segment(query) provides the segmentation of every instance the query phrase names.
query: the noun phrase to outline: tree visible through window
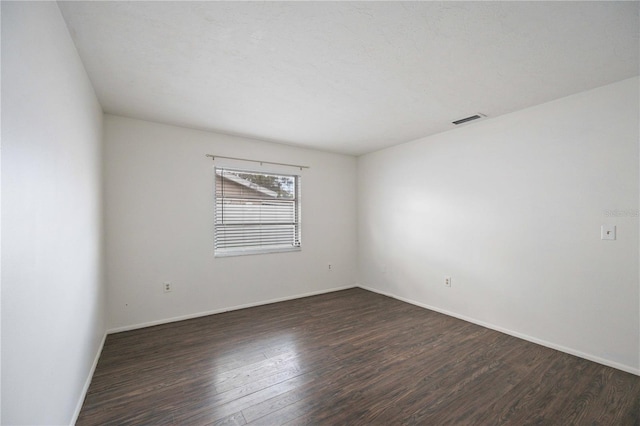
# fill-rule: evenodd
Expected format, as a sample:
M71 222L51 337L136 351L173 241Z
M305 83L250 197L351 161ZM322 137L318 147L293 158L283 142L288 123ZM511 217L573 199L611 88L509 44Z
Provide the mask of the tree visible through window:
M295 250L300 250L300 201L299 197L300 177L296 176L220 168L215 168L216 187L215 236L215 255L233 255Z

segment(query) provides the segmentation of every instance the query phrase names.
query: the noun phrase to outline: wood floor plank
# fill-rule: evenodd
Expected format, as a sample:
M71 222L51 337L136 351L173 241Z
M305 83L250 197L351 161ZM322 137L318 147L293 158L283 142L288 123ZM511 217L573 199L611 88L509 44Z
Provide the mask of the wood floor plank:
M640 381L639 377L361 289L352 289L109 335L76 424L81 425L233 425L438 424L490 425L557 424L640 425Z
M218 395L212 395L205 397L200 397L186 404L174 414L175 420L180 424L193 424L195 419L199 425L205 419L207 424L217 421L223 418L241 411L246 408L257 404L265 400L299 387L303 387L319 377L315 372L311 372L296 376L287 380L252 393L247 394L231 401L220 403L216 396Z
M211 426L242 426L246 424L244 417L241 412L238 412L223 418L211 423Z

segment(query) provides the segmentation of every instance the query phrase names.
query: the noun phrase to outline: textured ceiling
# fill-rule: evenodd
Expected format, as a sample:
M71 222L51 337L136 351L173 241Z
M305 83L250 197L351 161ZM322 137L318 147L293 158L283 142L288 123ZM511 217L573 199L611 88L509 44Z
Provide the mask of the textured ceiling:
M105 112L150 120L350 154L365 153L453 128L451 121L479 112L493 117L639 74L639 2L58 2Z

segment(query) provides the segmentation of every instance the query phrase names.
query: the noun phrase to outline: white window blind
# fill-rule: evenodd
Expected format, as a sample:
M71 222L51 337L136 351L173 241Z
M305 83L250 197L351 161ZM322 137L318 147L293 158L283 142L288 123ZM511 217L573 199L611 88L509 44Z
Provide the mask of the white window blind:
M215 194L215 252L216 256L248 254L281 251L300 250L300 176L288 175L220 168L215 168L216 189Z

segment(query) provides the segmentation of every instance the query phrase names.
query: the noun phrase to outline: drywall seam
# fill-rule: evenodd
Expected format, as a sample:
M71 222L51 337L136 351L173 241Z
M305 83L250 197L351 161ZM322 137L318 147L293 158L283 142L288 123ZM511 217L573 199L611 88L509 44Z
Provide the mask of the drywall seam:
M339 291L357 287L357 284L337 287L291 296L284 297L246 304L239 305L202 312L164 319L148 322L113 328L107 330L107 334L111 334L143 328L164 324L217 314L242 309L259 306L312 296Z
M640 376L640 369L595 356L570 348L540 339L499 326L462 315L409 299L376 289L359 283L357 287L407 303L459 319L490 329L515 337L556 350L613 368Z

